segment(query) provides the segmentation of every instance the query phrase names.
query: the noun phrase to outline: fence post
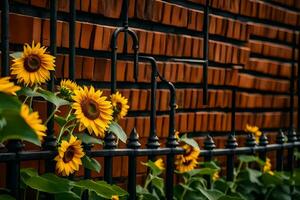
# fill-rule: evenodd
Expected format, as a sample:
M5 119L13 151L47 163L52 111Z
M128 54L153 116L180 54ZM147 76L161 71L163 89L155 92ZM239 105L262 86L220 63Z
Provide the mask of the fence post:
M108 156L104 158L104 179L107 183L112 184L112 178L113 162L113 158L112 156ZM111 133L107 133L107 134L104 141L105 141L104 148L107 149L115 149L117 145L116 144L115 140L116 138L114 134L110 132Z
M235 124L236 106L236 89L237 88L233 87L232 92L232 96L231 115L231 132L228 137L227 141L226 148L232 149L232 152L227 155L227 179L228 181L232 181L234 177L234 162L235 154L234 150L238 145L235 135Z
M266 136L264 132L263 131L259 139L259 146L266 147L268 147L267 146L269 142L268 143L268 138ZM262 150L259 154L260 159L264 160L265 162L266 158L266 152L267 154L266 148L265 148L263 152Z
M170 82L168 82L168 84L170 91L170 105L169 103L170 109L169 118L169 135L167 139L167 144L165 145L169 148L174 149L179 145L175 136L175 122L176 102L176 93L174 85ZM173 196L174 172L175 168L174 163L174 155L172 151L171 153L167 154L167 159L166 178L166 199L169 200L173 200Z
M212 137L208 134L204 142L204 149L209 151L208 155L204 157L204 159L207 163L208 162L212 160L212 155L211 151L215 148L216 148L215 142L214 142ZM211 180L210 176L207 176L205 177L207 182L208 188L211 188Z
M276 151L276 170L278 171L282 171L283 169L283 164L284 148L282 147ZM276 137L276 143L278 144L282 144L280 145L284 144L285 140L285 136L283 131L281 130L280 129Z
M16 160L11 161L7 162L7 166L6 181L7 187L10 191L13 196L18 200L20 199L20 161L18 160L18 156L16 156ZM21 151L24 145L22 144L20 140L10 140L6 146L9 152L13 152L17 154L17 153Z
M51 55L56 56L56 44L57 16L57 0L51 0L50 3L50 51ZM55 150L56 144L56 138L54 134L54 118L52 117L47 124L47 135L45 138L44 148L47 150ZM46 160L46 171L49 172L54 172L55 170L55 163L52 159ZM50 72L50 79L48 83L47 87L49 91L54 91L54 72ZM47 106L47 116L50 116L51 114L54 110L54 105L48 101Z
M136 155L129 155L128 164L128 183L127 187L129 195L129 199L131 200L135 200L136 198L136 167L137 163L136 159ZM139 149L141 146L140 142L139 144L139 139L138 132L137 134L135 127L131 132L127 146L128 148L135 149Z

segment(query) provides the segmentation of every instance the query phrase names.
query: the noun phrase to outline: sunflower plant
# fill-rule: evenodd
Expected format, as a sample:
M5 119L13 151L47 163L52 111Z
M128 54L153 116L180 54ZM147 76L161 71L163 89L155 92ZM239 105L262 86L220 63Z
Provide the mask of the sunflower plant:
M56 162L56 173L61 176L69 176L79 170L82 165L86 168L99 172L101 167L97 160L86 156L83 146L86 145L103 144L104 137L110 132L116 135L118 140L126 143L127 137L123 129L119 126L118 121L126 116L129 108L128 101L120 92L107 96L103 95L103 91L97 89L92 86L80 86L72 80L61 80L55 91L48 91L45 86L48 80L50 80L50 74L55 72L55 57L51 55L47 52L47 48L38 43L32 42L31 45L25 44L22 52L17 52L12 54L11 76L4 77L0 78L0 142L4 143L10 140L18 140L30 142L38 146L42 146L47 130L47 124L53 119L59 128L56 133L56 146L57 154L54 159ZM54 108L52 113L44 119L39 114L40 110L36 110L34 105L37 100L39 101L43 100L52 104Z

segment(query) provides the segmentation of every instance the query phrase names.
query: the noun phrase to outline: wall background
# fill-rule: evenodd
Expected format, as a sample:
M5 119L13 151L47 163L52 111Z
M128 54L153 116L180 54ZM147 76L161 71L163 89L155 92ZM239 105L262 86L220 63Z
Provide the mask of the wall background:
M236 125L237 134L242 135L242 131L247 123L258 126L263 130L274 140L274 134L280 128L286 128L289 124L289 94L292 54L293 32L300 24L300 1L294 0L211 0L211 9L209 29L209 60L208 81L209 85L208 100L208 105L204 106L202 102L202 66L172 61L173 58L190 58L199 59L203 57L203 41L202 37L204 0L129 0L129 25L137 32L140 42L140 53L146 55L152 55L159 61L158 65L160 72L167 79L174 83L177 89L178 114L176 116L176 126L178 130L198 138L201 146L203 145L201 136L205 136L209 132L214 136L217 147L223 147L227 141L223 139L231 128L230 119L231 93L230 86L238 86ZM76 47L76 79L79 83L90 84L105 90L109 95L110 69L110 37L115 27L122 24L120 17L122 5L122 0L77 0ZM134 83L133 74L133 61L118 61L117 72L118 88L129 99L131 110L128 118L120 123L129 135L132 128L136 127L144 146L149 135L150 79L150 65L140 62L138 84ZM50 40L49 13L49 0L12 0L10 7L10 50L21 50L23 43L29 43L33 40L49 47ZM58 51L56 77L58 81L62 78L68 78L68 18L69 0L58 0L58 8L57 41ZM157 133L163 143L168 133L168 90L162 88L157 91ZM121 180L127 175L126 158L116 158L115 162L121 163L114 170L114 175ZM43 162L30 163L24 162L24 166L39 167L43 170ZM39 109L45 110L44 102L35 102L35 106ZM122 35L118 41L119 52L123 52ZM141 179L146 169L140 165L138 171ZM1 174L0 185L4 184L5 179ZM239 141L242 146L243 136L239 136ZM294 116L295 126L297 121L297 112ZM5 170L5 165L0 164L0 168ZM295 110L297 106L297 97L295 97ZM295 58L299 58L297 49ZM297 31L297 42L300 37ZM29 144L26 148L33 148Z

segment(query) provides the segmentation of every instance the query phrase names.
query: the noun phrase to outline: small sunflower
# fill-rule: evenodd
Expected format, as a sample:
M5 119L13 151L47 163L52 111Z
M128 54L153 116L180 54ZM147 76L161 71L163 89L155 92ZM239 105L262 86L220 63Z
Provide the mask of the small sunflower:
M0 92L1 92L11 95L16 95L16 92L22 88L19 86L14 85L14 83L9 81L10 79L10 77L2 77L4 78L0 78Z
M160 170L164 170L165 169L163 160L164 159L161 158L157 159L154 163Z
M31 46L25 43L22 56L13 60L13 63L11 69L11 74L16 76L18 82L22 82L27 86L32 86L35 84L41 84L46 82L50 77L50 71L55 70L55 58L51 55L45 53L47 48L38 43L35 45L33 41Z
M68 79L64 80L61 80L59 88L59 91L62 96L69 100L73 99L72 98L71 96L73 95L75 90L79 89L79 86L74 82L70 80L66 80Z
M180 155L176 156L175 164L176 166L176 170L177 170L182 173L190 171L194 169L198 164L197 159L194 159L186 160L183 155Z
M219 171L218 171L214 173L212 177L212 180L215 181L219 179L220 178L219 173Z
M115 120L123 119L127 114L129 107L127 104L128 104L128 100L124 97L119 92L115 92L117 93L111 95L111 100L114 112L113 115Z
M266 158L266 161L264 166L263 167L263 172L265 173L269 173L270 175L274 175L274 172L270 169L272 168L271 161L269 158Z
M119 200L119 196L117 195L113 195L111 198L111 200Z
M39 117L39 116L38 112L34 112L30 113L30 109L29 108L26 104L22 104L20 114L25 121L34 131L38 137L40 141L43 141L43 137L47 135L45 133L47 129L47 127L46 126L42 124L42 120Z
M84 130L86 127L91 135L93 133L97 136L104 138L105 131L106 131L110 124L113 119L112 115L113 113L112 107L110 102L106 100L106 96L102 96L102 91L98 90L96 92L92 85L89 90L85 85L84 87L74 91L74 96L72 97L75 102L73 103L72 108L75 109L75 114L77 119L80 123L79 128L80 131Z
M81 158L85 155L83 151L83 149L81 145L81 141L76 138L75 136L71 135L69 141L63 140L59 148L58 149L58 155L56 156L54 160L57 161L56 165L56 169L58 173L63 175L64 176L68 176L74 172L79 170L79 166L83 164L82 163Z
M259 144L259 139L262 134L262 133L257 126L251 126L247 124L246 125L245 132L247 132L253 134L255 138L257 144L258 142Z

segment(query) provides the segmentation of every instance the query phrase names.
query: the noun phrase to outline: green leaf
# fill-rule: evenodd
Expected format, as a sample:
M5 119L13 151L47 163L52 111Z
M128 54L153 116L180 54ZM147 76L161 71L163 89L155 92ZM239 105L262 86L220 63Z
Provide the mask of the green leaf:
M227 195L225 196L223 196L217 199L218 200L245 200L243 198L239 197L235 197Z
M30 97L41 97L47 101L53 103L57 108L64 105L70 105L70 102L59 97L54 93L43 89L42 88L38 88L37 92L28 87L26 87L17 92L18 96L24 95Z
M55 194L61 193L68 192L71 190L71 185L67 184L64 184L60 181L56 182L56 181L49 180L46 178L39 176L33 176L26 181L26 184L30 187L39 191L48 193Z
M0 195L0 200L15 200L15 198L9 195L3 194L4 195Z
M21 103L17 98L16 96L11 96L4 93L0 92L0 112L4 110L5 110L9 109L16 110L20 111Z
M89 158L89 157L85 155L82 159L83 166L88 169L95 171L99 173L101 169L101 166L99 162L93 158Z
M284 182L283 181L280 177L280 176L275 175L277 174L271 175L268 173L264 173L261 178L262 183L266 186L271 186L280 185Z
M149 160L148 161L147 163L143 163L142 161L142 164L150 168L152 172L152 175L157 176L162 173L162 170L157 167L153 161Z
M55 115L54 118L55 122L57 122L57 123L60 127L64 126L67 122L67 121L64 117L57 115Z
M46 90L40 89L39 90L40 96L46 100L54 104L57 108L64 105L70 105L70 102L58 97L58 96L51 92Z
M151 180L153 181L151 181L152 185L160 191L163 196L164 194L164 179L161 178L156 176L152 176L150 173Z
M226 180L220 179L216 181L215 181L213 185L213 188L218 189L218 190L223 192L224 194L229 188L228 182L224 181Z
M20 115L18 110L12 109L8 109L6 110L2 110L1 115L6 120L7 124L1 129L0 130L0 142L2 142L13 139L24 140L34 144L40 146L41 144L36 134Z
M72 184L73 183L69 180L65 178L61 178L61 177L54 175L56 174L49 173L45 173L47 174L43 174L41 177L46 179L52 182L57 183L61 185L66 185L71 186Z
M38 173L36 169L30 168L22 168L20 171L21 188L25 189L27 184L28 183L26 183L28 179L34 176L38 176Z
M55 200L79 200L81 199L80 196L79 196L73 192L69 191L70 192L67 192L55 194Z
M237 157L239 158L238 159L242 162L246 163L253 162L257 162L258 158L259 157L247 155L241 155Z
M216 198L214 197L219 195L218 194L214 195L210 195L212 194L209 192L207 192L209 191L204 189L200 187L196 189L198 190L198 191L209 200L215 200Z
M112 132L124 143L126 143L127 139L127 135L126 134L122 128L118 123L113 121L110 125L108 131L108 132Z
M122 196L123 195L119 190L115 190L112 186L104 182L97 182L90 180L80 180L82 181L74 182L74 184L75 186L83 188L96 193L98 196L109 199L114 195Z
M212 190L206 190L206 191L209 195L211 198L216 199L220 198L221 196L225 196L223 195L225 194L220 191L215 189L210 189Z
M102 140L101 140L97 138L93 137L90 135L86 133L77 133L73 135L75 136L79 139L85 144L101 144L101 145L103 144Z
M209 168L218 170L222 169L215 163L217 162L211 161L209 162L201 162L200 165L205 168Z
M13 59L17 59L22 57L23 53L24 52L13 52L15 53L11 53L10 55Z
M186 134L184 135L180 138L180 142L181 141L199 150L200 150L200 148L197 142L192 138L188 138Z
M192 177L198 175L204 176L202 175L212 175L219 170L215 169L207 168L198 168L200 169L196 169L186 172L186 174L190 174L188 175Z

